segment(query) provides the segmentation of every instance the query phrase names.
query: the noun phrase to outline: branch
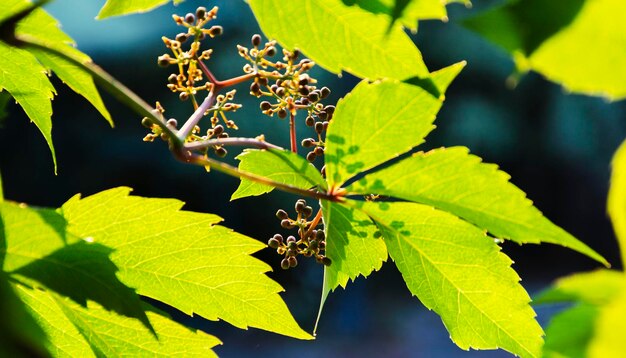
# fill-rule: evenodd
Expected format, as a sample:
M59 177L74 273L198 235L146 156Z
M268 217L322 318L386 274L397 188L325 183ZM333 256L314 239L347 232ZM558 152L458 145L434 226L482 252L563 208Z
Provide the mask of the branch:
M312 231L318 226L320 220L321 220L323 213L321 207L316 214L316 215L313 220L312 220L308 230L307 231L304 235L305 238L311 236Z
M178 159L182 161L208 167L228 175L246 179L258 183L274 187L282 191L296 194L302 196L314 198L318 200L327 200L335 202L343 201L343 197L327 193L311 190L302 189L294 186L274 181L268 178L254 174L242 171L232 166L214 159L195 154L188 153L186 154L179 152Z
M146 117L151 123L160 127L163 132L167 135L173 148L180 148L183 143L178 137L176 131L167 126L161 118L160 113L127 87L97 65L90 61L84 62L60 50L56 49L27 36L15 37L21 47L38 49L50 54L60 57L69 62L79 67L90 74L95 81L106 91L122 103L141 116Z
M180 129L178 133L177 139L182 142L184 142L194 128L204 116L206 111L212 107L215 102L216 96L217 98L215 87L213 87L207 96L201 104L187 120Z
M255 147L261 149L276 149L280 150L284 149L278 146L258 139L248 138L221 138L217 139L211 139L202 141L198 141L184 144L184 148L187 150L198 150L216 146L246 146Z
M290 118L289 122L290 130L290 148L292 152L297 154L297 140L296 133L295 114L292 112L290 112Z
M7 43L15 46L19 46L21 42L16 36L15 30L18 22L19 22L32 13L34 11L52 0L41 0L30 4L30 5L17 13L6 19L0 24L0 36L2 40Z
M246 74L226 80L222 81L218 80L202 60L198 60L198 64L201 70L204 74L215 87L214 88L215 92L219 92L223 88L233 86L244 82L254 78L258 74L255 72Z

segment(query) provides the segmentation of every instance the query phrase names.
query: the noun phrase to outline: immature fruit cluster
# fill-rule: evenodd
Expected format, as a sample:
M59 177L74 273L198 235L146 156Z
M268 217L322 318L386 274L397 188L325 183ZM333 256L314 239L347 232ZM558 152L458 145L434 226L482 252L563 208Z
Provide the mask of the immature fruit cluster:
M218 9L214 7L209 11L203 7L198 7L195 14L189 13L184 16L173 15L174 21L179 25L185 27L188 31L177 34L174 40L163 36L162 39L173 55L165 54L158 58L158 64L164 67L176 65L179 73L169 74L167 87L173 92L179 93L179 98L183 101L191 100L195 111L198 107L195 94L202 90L215 91L215 83L210 82L214 79L202 61L210 59L212 49L200 51L201 41L208 36L213 37L221 35L223 31L221 26L213 26L205 28L210 21L216 18ZM187 143L212 139L226 138L230 135L225 132L225 127L231 129L239 129L234 121L227 118L225 113L234 112L241 108L240 104L232 103L236 91L232 90L224 94L216 95L214 103L203 115L211 118L211 128L202 133L202 129L197 125L193 127L186 139ZM159 137L167 141L167 135L163 133L160 127L151 125L149 119L145 118L141 123L152 131L144 137L144 141L152 141ZM157 102L157 115L172 129L177 129L178 123L174 118L166 121L163 115L166 110ZM209 148L200 149L205 156L211 148L218 157L226 156L227 152L223 146L216 145ZM183 44L190 41L188 50L183 50ZM207 80L203 81L206 74ZM223 120L223 125L218 123Z
M202 105L203 112L200 116L211 116L211 128L204 133L199 126L183 125L187 142L205 141L228 136L223 129L239 129L234 121L227 118L226 113L235 111L242 106L232 102L235 92L234 90L224 94L217 94L223 89L245 81L252 81L249 92L256 97L269 97L259 104L263 113L271 117L275 114L282 119L290 118L290 142L292 151L297 153L296 124L296 116L299 111L306 112L305 124L315 130L315 135L301 141L302 146L309 149L306 158L311 162L325 153L325 133L336 109L331 105L325 105L321 102L330 95L330 89L316 86L317 80L311 77L308 72L316 64L308 59L300 59L300 51L296 49L292 51L282 50L282 60L271 60L278 53L276 41L263 42L261 36L257 34L251 37L251 47L238 46L239 55L249 62L243 67L245 75L223 81L217 80L203 61L211 58L212 49L201 51L201 40L207 37L216 37L224 32L220 26L205 27L217 16L217 6L208 11L203 7L198 7L195 13L189 13L184 16L172 15L177 24L186 28L186 32L178 33L174 39L162 38L167 48L171 49L171 54L164 54L158 58L158 64L164 67L175 65L178 71L169 75L167 87L178 95L181 100L191 102L196 111L199 107L195 94L206 89L209 93ZM222 142L214 141L210 144L195 146L206 156L210 146L219 157L227 154ZM169 140L158 126L151 126L147 121L145 125L153 131L143 139L151 142L158 137ZM159 114L163 123L175 130L178 125L175 119L167 120L162 116L164 111L161 107ZM194 124L198 123L198 112L188 119ZM190 43L186 50L182 49L185 43Z
M326 105L316 116L320 121L316 121L314 117L310 115L307 117L306 122L307 126L312 126L315 130L317 138L305 138L301 143L302 147L311 149L306 155L307 161L313 162L317 157L321 157L324 153L325 149L325 141L324 143L325 136L329 123L333 116L336 107L332 105Z
M268 97L272 100L265 100L260 103L260 108L263 113L269 116L276 114L279 118L295 117L299 110L306 111L305 124L309 127L313 127L317 134L317 139L312 139L312 149L306 157L312 162L317 157L323 155L324 147L323 135L334 113L335 106L324 105L320 102L329 96L331 90L326 87L319 88L314 84L318 82L307 73L316 64L308 59L298 60L300 56L299 50L290 51L283 49L283 56L282 61L272 61L268 59L276 54L276 41L270 41L261 46L261 36L257 34L251 37L252 48L249 49L243 46L238 46L239 54L250 63L244 65L244 73L256 73L254 81L250 87L250 93L257 97Z
M158 57L158 64L163 67L167 67L171 65L177 65L178 73L171 74L168 78L168 83L167 87L173 92L179 93L179 98L184 101L191 98L196 107L195 96L198 91L209 90L212 83L203 81L203 74L201 61L210 59L212 53L211 49L201 51L201 41L207 36L214 37L222 34L222 26L213 26L208 29L204 27L212 20L216 18L218 9L216 6L208 12L204 7L198 7L195 14L189 13L182 17L177 15L173 15L174 20L179 26L184 26L187 30L176 35L175 39L170 39L166 37L162 37L163 42L171 51L173 57L169 54L165 54ZM188 50L184 51L181 46L189 40L191 40Z
M286 256L281 262L281 266L284 270L298 265L297 256L302 255L306 257L315 257L316 261L327 266L331 264L331 260L324 255L326 244L324 231L314 229L321 223L317 217L311 221L307 220L312 216L313 212L312 207L306 205L306 201L300 198L295 205L295 210L297 214L296 219L290 219L286 211L281 209L277 211L276 216L281 222L281 227L288 229L298 228L298 237L292 236L288 236L285 240L281 234L275 234L268 242L268 246L276 250L278 254Z
M152 131L146 135L143 139L144 142L153 142L155 139L160 138L165 141L169 140L168 139L167 135L162 131L161 127L152 124L152 123L148 118L144 117L141 122L142 125ZM156 102L154 113L156 115L171 128L175 128L178 124L176 120L172 118L166 121L164 115L165 110L159 102Z

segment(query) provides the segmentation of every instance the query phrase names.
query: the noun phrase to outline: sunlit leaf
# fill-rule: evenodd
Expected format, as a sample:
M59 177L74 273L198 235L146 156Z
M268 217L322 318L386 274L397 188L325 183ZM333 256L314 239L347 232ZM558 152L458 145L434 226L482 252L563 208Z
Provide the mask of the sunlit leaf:
M439 99L420 87L394 81L384 81L372 83L362 81L344 98L338 102L336 110L327 132L327 145L325 153L326 173L330 186L339 186L355 175L393 158L422 143L425 137L434 127L433 122L437 113L441 106L443 97ZM443 92L451 80L464 67L463 62L432 73L433 80Z
M9 92L26 113L32 122L38 127L45 139L51 151L55 167L56 169L56 157L52 141L52 123L51 119L52 111L51 100L56 92L47 77L45 69L36 59L33 55L24 50L12 47L0 42L0 68L3 70L0 73L0 90L5 90Z
M245 172L254 174L283 184L287 184L302 189L307 189L318 186L323 189L327 186L319 171L310 163L304 158L296 154L286 150L278 150L270 149L268 150L246 150L236 158L240 161L239 170ZM232 196L231 200L237 199L249 196L261 195L272 191L274 187L261 184L242 178L239 186Z
M353 204L367 213L379 226L390 254L412 294L418 297L423 304L440 315L454 342L463 349L494 349L501 348L522 357L536 357L540 355L543 331L535 319L535 314L529 304L530 298L519 283L520 278L510 266L513 262L500 251L500 247L480 229L450 214L422 204L399 202L366 202Z
M325 201L322 203L326 241L325 256L331 259L331 266L324 266L324 275L321 299L315 329L320 319L323 307L329 294L339 286L345 288L349 280L354 280L359 276L366 277L375 270L379 270L387 259L387 249L380 236L377 228L367 215L353 208L336 203Z
M29 50L47 69L51 70L76 93L82 96L91 103L110 124L113 124L110 114L105 107L92 79L91 75L79 67L56 55L50 54L39 49ZM62 31L57 20L41 9L37 9L23 20L19 22L15 32L19 35L26 35L44 43L49 46L58 49L71 56L83 62L89 62L92 60L88 56L75 48L75 43L72 38ZM19 1L23 2L23 0L10 0L13 1Z
M30 50L42 64L56 75L69 87L75 92L79 94L89 101L101 114L109 123L112 127L113 123L111 116L105 106L95 85L91 76L86 72L77 66L58 56L38 50Z
M534 303L538 304L560 302L582 302L594 305L603 305L614 299L620 291L626 278L622 272L610 270L598 270L592 272L578 273L558 279L550 288L542 292L534 299Z
M170 2L170 0L134 0L130 1L126 0L107 0L97 16L98 19L103 19L114 16L126 15L127 14L147 12ZM174 0L173 3L178 4L185 0Z
M619 245L620 249L622 262L626 264L626 142L624 142L615 153L612 163L612 169L611 184L608 196L608 210Z
M158 337L137 321L111 312L92 302L85 307L46 291L27 288L21 285L15 285L20 297L28 306L30 311L49 337L48 349L57 357L169 356L200 357L216 357L211 348L221 343L218 339L202 332L195 332L155 312L146 312L150 322L158 333Z
M624 340L626 329L626 320L623 318L626 317L626 279L620 292L614 300L602 308L595 324L594 335L589 345L587 352L587 356L593 358L618 357L622 356L624 352Z
M117 268L109 258L112 250L100 244L82 240L67 231L67 223L61 215L49 209L33 209L3 201L0 205L0 228L2 244L0 251L4 258L3 270L13 277L26 282L33 286L42 286L71 298L85 307L89 299L98 302L106 308L140 320L149 328L149 323L142 308L140 301L134 290L124 285L116 276Z
M181 211L182 202L171 199L154 199L129 196L129 188L117 188L81 199L77 196L71 199L60 209L68 224L68 231L80 237L90 237L93 242L102 244L115 250L110 257L120 270L118 274L122 282L137 289L138 293L166 303L190 315L198 315L211 320L222 319L240 328L254 327L303 339L313 338L298 326L278 294L283 288L264 274L271 269L268 265L250 255L265 247L262 243L221 226L214 225L222 219L214 215Z
M270 38L275 39L283 46L289 49L298 48L315 62L329 71L337 74L343 70L359 77L372 79L387 78L402 80L414 77L428 78L429 74L419 51L412 41L399 25L394 26L388 34L389 16L384 14L376 15L357 6L348 6L341 0L250 0L250 5L264 33Z
M325 287L328 292L340 286L345 288L349 280L354 280L361 275L367 277L372 271L380 269L387 258L387 249L382 239L376 236L378 230L371 220L364 214L350 207L335 203L324 201L323 206L324 220L326 235L326 256L332 260L332 264L325 268Z
M0 356L5 357L22 357L26 358L39 357L49 357L46 347L48 339L41 328L30 314L23 301L19 299L8 281L8 276L0 272L0 314L3 318L0 322Z
M465 22L466 26L484 36L513 54L521 71L534 70L551 80L561 84L569 91L591 95L603 96L612 100L626 98L626 61L626 46L623 45L626 39L626 25L623 20L622 14L626 13L626 3L620 0L578 0L562 1L520 0L505 3Z
M52 70L73 90L84 97L112 124L111 118L103 103L90 75L78 67L57 56L48 54L40 50L29 51L12 47L0 41L0 67L3 71L0 75L0 90L4 89L11 94L42 133L51 151L56 171L56 158L52 140L52 109L50 101L56 93L46 74L48 69ZM17 35L34 39L46 45L69 54L79 60L90 61L89 57L74 48L74 43L72 39L59 29L59 23L42 9L36 9L18 23L15 30ZM25 0L5 0L0 8L0 23L28 7L31 3Z
M327 176L330 186L339 186L351 177L397 156L422 143L424 138L434 127L433 123L436 114L441 106L441 101L419 87L403 83L386 81L371 84L363 81L338 103L333 119L328 127L325 160ZM405 130L410 127L410 131Z
M68 244L77 242L77 238L71 235L68 241L65 228L66 223L63 217L51 209L31 209L24 205L19 205L8 202L1 202L0 207L1 227L0 244L1 242L0 253L3 259L3 271L8 272L14 271L52 253Z
M585 358L588 345L594 334L594 324L597 318L599 311L598 307L586 304L579 304L555 315L546 329L546 336L543 354L543 358Z
M569 247L605 264L606 260L587 246L551 222L525 197L525 193L509 182L509 175L499 170L496 165L482 163L480 158L469 154L466 147L452 147L433 150L425 153L419 152L395 164L366 176L346 189L351 192L381 194L434 206L441 210L447 211L470 222L500 238L508 239L521 243L551 243Z
M353 4L362 8L375 14L386 14L390 16L390 26L397 21L405 27L415 32L418 27L417 23L419 20L434 19L447 20L447 12L445 6L445 1L439 0L380 0L376 1L364 0L342 0L347 4Z
M623 20L622 14L626 13L626 2L619 0L586 0L584 5L572 23L542 44L530 57L530 63L532 68L549 79L563 85L568 91L605 97L611 100L616 100L626 98L626 63L626 24Z

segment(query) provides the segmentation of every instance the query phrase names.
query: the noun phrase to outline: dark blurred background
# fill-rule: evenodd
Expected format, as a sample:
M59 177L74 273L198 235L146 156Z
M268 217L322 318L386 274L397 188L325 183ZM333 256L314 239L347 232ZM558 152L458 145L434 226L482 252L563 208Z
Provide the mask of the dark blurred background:
M431 71L465 59L469 64L453 84L436 122L438 127L429 137L423 149L463 144L486 161L499 164L547 217L602 254L619 269L618 249L605 209L612 153L626 136L626 102L609 103L602 99L564 93L562 88L534 74L526 75L516 89L508 89L504 81L515 70L508 55L454 23L474 11L459 5L451 5L449 24L436 21L420 23L419 33L414 37ZM291 209L296 197L280 193L228 202L239 182L233 178L175 161L162 142L144 143L140 118L104 93L103 97L116 123L112 130L91 106L54 78L59 96L54 99L53 134L59 165L56 177L49 151L40 133L17 105L10 105L10 116L2 122L0 168L7 198L36 205L57 207L77 192L87 195L116 186L131 186L135 195L178 198L186 203L186 210L215 213L225 218L224 225L262 241L282 230L274 216L276 208ZM302 342L255 330L240 331L222 322L210 322L172 312L180 320L218 336L225 344L215 349L221 356L297 356L482 357L509 356L503 352L461 352L449 339L441 320L409 293L392 263L366 280L362 278L329 296L315 342ZM252 34L260 31L250 10L243 1L187 1L178 7L168 5L149 13L99 21L93 20L104 1L91 2L58 0L47 7L84 52L150 103L160 100L170 117L186 118L191 112L190 103L182 103L164 87L170 71L156 66L156 56L166 52L160 37L178 34L170 14L191 12L198 6L221 6L217 23L224 26L225 35L211 42L215 54L209 65L220 79L238 75L244 63L237 55L236 43L247 45ZM526 289L532 294L546 287L553 279L569 273L597 268L599 264L570 250L549 245L520 246L506 242L503 250L512 257ZM302 327L312 330L321 291L322 267L306 261L286 272L279 268L280 257L267 250L256 255L275 269L270 275L285 287L284 298ZM258 100L248 95L247 85L241 85L235 102L244 104L244 108L233 115L240 127L242 137L265 133L269 141L288 146L287 123L259 114ZM341 77L317 69L319 81L333 90L330 101L335 102L359 81L346 73ZM555 307L538 307L540 323L544 323ZM308 128L299 125L303 136Z

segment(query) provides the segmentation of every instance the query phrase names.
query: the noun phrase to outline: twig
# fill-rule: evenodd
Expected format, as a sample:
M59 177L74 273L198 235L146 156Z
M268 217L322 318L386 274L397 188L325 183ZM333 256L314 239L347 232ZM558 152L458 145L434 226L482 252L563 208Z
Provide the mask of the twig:
M290 119L289 123L290 129L290 142L291 150L292 152L297 154L297 141L296 132L295 115L294 113L290 113Z
M273 144L261 140L250 138L240 138L233 137L229 138L224 138L212 139L187 143L184 146L185 149L190 150L198 150L210 147L219 146L246 146L255 147L261 149L275 149L282 150L283 148Z

